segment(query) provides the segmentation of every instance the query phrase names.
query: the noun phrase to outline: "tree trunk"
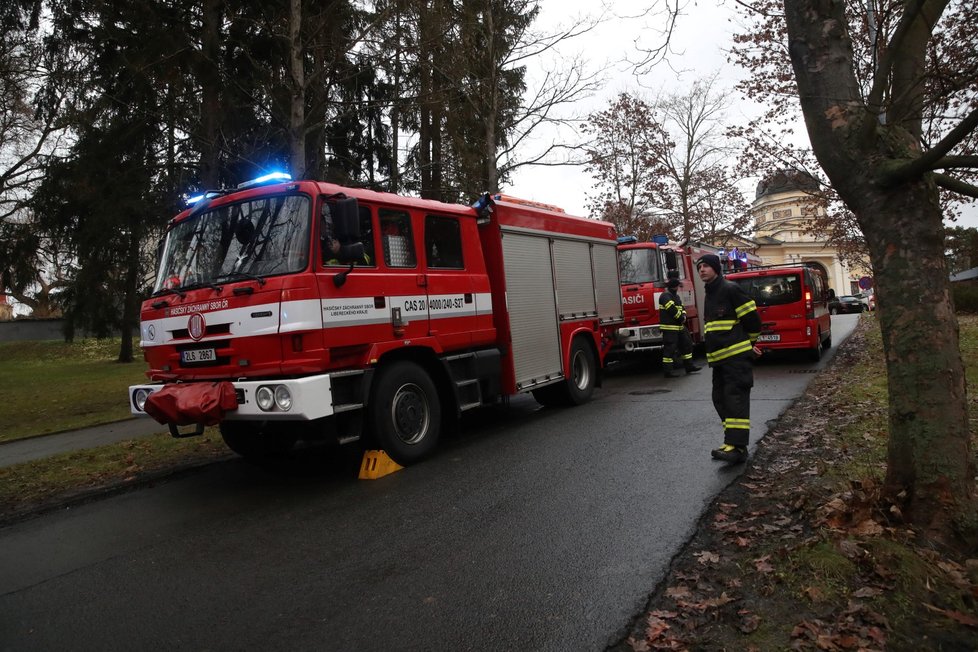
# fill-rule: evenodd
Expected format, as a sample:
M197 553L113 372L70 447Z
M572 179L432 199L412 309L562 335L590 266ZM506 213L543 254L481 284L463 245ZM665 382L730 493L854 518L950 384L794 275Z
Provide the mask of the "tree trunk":
M203 189L216 189L220 187L218 132L220 109L220 92L221 82L218 62L220 55L221 0L204 0L203 6L202 53L201 90L200 161L200 180Z
M905 517L939 538L956 529L970 530L975 518L974 460L971 452L964 370L959 348L958 323L951 305L944 254L942 216L938 206L936 188L924 182L904 191L871 197L872 204L857 213L871 252L887 368L890 431L885 492L903 508Z
M395 193L400 192L400 168L399 145L400 115L402 91L401 87L402 67L402 44L403 40L402 25L403 12L398 10L395 19L393 75L391 93L393 99L390 112L391 135L390 156L392 162L390 178L388 184L388 192Z
M140 264L140 235L146 231L137 225L130 228L127 257L127 264L125 269L123 307L120 326L121 341L118 362L127 363L134 361L133 331L139 326L140 298L139 294Z
M290 0L289 27L290 105L289 130L290 171L293 177L299 179L306 177L305 119L305 96L306 86L303 59L303 47L301 38L302 16L302 0Z
M863 101L852 65L853 51L845 29L844 3L824 3L819 0L785 0L790 53L813 151L839 195L856 216L869 248L875 279L889 386L889 433L886 495L900 506L905 517L932 539L973 545L978 539L978 498L975 491L975 467L971 449L963 364L959 353L958 324L951 305L948 275L944 255L944 231L936 186L926 172L911 180L893 183L888 173L919 154L921 144L905 110L899 123L882 124L877 113ZM917 59L915 52L927 46L925 42L903 41L902 50ZM909 97L905 106L917 105Z

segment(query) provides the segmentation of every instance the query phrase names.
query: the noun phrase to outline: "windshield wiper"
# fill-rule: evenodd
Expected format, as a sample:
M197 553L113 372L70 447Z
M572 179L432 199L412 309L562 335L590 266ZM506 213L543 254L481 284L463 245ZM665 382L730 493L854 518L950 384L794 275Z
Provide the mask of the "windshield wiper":
M214 280L216 281L251 280L257 281L262 287L267 281L261 276L239 271L237 272L231 272L217 276Z
M217 284L212 282L196 282L190 284L184 285L179 288L182 290L188 290L204 288L210 288L214 290L219 293L223 291L223 286Z
M153 297L161 296L171 294L177 294L181 299L185 297L185 293L179 288L163 288L150 295Z

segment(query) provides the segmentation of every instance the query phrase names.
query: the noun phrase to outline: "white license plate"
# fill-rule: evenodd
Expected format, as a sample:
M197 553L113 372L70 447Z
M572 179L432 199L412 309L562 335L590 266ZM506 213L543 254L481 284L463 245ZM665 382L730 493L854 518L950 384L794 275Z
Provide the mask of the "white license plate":
M211 348L209 349L187 350L181 352L181 363L187 363L208 362L216 360L216 354L215 349Z
M772 342L776 342L780 341L780 334L762 334L758 336L758 341Z

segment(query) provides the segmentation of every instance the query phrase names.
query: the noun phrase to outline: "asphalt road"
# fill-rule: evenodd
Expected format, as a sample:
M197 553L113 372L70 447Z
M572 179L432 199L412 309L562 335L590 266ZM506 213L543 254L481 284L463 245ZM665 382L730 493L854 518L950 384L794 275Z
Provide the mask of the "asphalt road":
M621 637L695 527L704 506L744 469L711 461L708 451L722 442L719 424L711 404L709 370L668 382L642 363L613 366L591 404L571 409L542 409L529 396L467 416L460 433L443 444L434 458L377 481L356 481L357 459L348 453L306 451L278 470L261 470L236 460L159 484L0 529L0 650L262 649L282 650L600 650ZM757 364L752 406L754 439L797 397L822 365L787 356ZM834 343L841 342L855 324L856 316L833 317Z

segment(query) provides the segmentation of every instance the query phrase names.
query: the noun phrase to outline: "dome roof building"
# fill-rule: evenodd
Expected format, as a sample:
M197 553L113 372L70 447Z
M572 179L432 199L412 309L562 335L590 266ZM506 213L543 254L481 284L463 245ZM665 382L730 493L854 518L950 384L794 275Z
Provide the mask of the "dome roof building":
M796 263L816 263L825 270L831 288L839 295L852 294L860 291L857 279L869 273L864 269L852 269L840 260L837 250L825 242L816 239L807 229L814 218L826 213L813 194L819 190L819 182L806 173L794 170L782 170L758 183L751 211L754 218L755 233L754 238L758 244L757 252L767 264Z

